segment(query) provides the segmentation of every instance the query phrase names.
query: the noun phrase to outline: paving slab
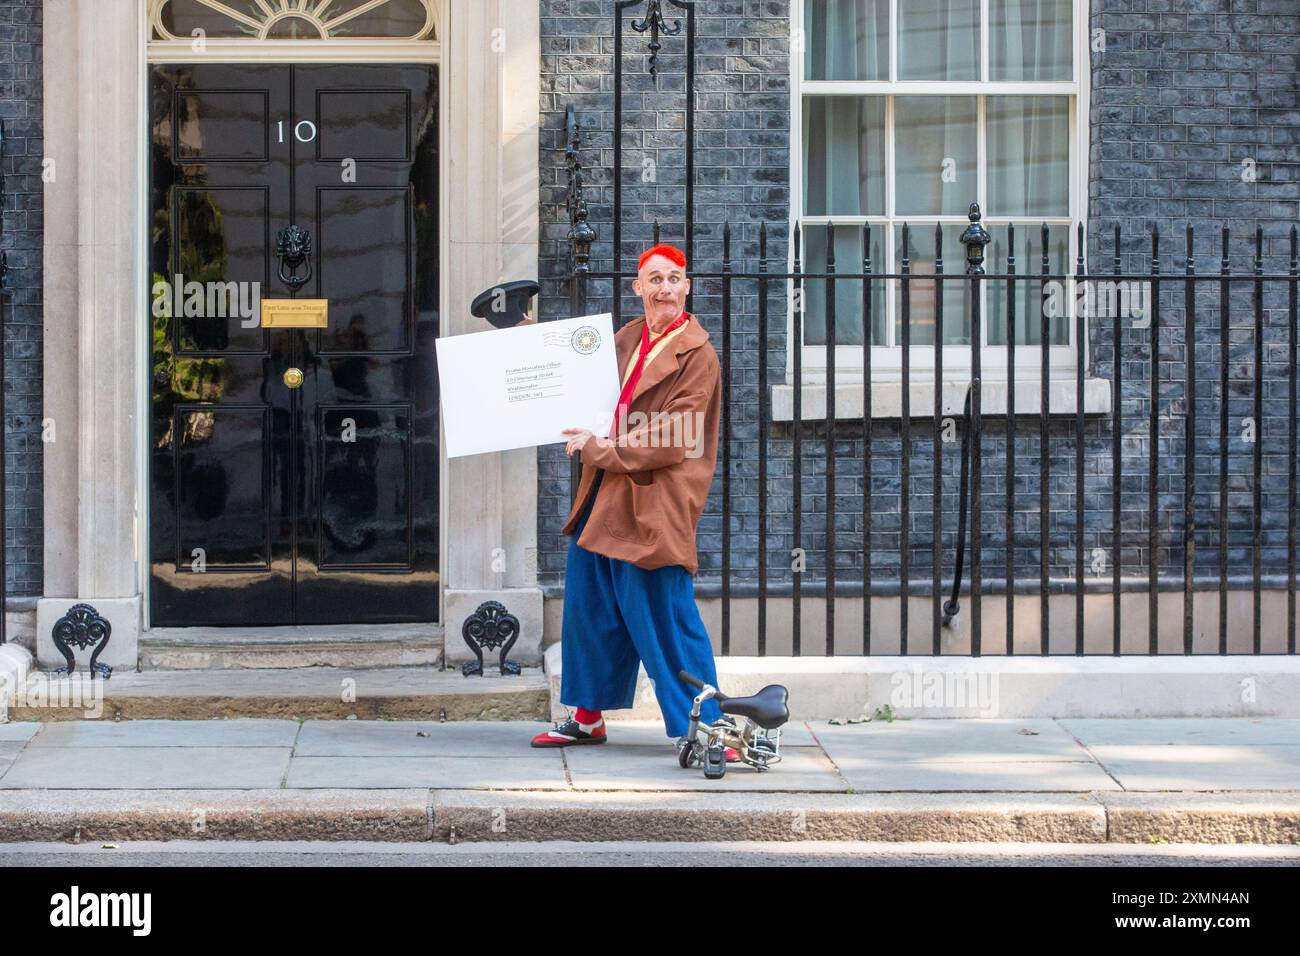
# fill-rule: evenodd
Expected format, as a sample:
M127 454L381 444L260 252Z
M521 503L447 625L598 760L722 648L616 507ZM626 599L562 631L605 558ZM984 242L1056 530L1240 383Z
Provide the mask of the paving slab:
M807 791L844 792L848 786L822 754L814 748L782 748L782 762L764 773L746 765L730 764L722 780L707 780L698 766L688 769L679 767L674 746L666 741L662 747L610 743L594 747L566 748L565 755L573 786L577 790L780 791Z
M0 779L0 789L32 788L49 789L230 789L276 788L281 786L291 752L288 747L128 747L78 748L51 747L25 750Z
M641 746L657 746L672 745L676 738L670 738L665 734L662 721L636 720L609 721L608 732L610 744L601 746L611 746L615 744L623 744ZM818 746L806 723L799 721L793 721L780 728L782 732L780 744L782 750L787 747L809 747Z
M1300 720L1289 719L1211 718L1202 719L1154 718L1138 720L1116 719L1063 719L1058 721L1064 729L1075 736L1086 746L1116 744L1175 745L1179 744L1300 746Z
M1300 790L1300 748L1289 746L1213 746L1194 744L1175 745L1101 745L1090 748L1102 765L1129 791Z
M336 721L321 720L304 722L293 752L298 756L424 756L499 757L555 759L554 752L530 747L531 737L553 726L549 723L530 721L451 721L447 722L375 721Z
M2 778L26 744L22 741L0 741L0 778Z
M1120 790L1120 786L1097 765L1088 761L1045 760L1041 761L1015 760L987 762L963 761L940 762L915 760L871 759L853 756L836 758L838 770L856 792L896 792L919 791L953 792L1078 792Z
M6 723L0 723L0 742L25 741L36 735L42 726L39 722L31 721L13 721Z
M958 762L985 763L1062 761L1073 762L1091 760L1087 753L1056 721L1048 720L981 719L928 719L916 720L875 721L845 725L831 725L825 722L810 723L813 733L831 758L838 763L841 758L890 759L947 763Z
M28 745L33 749L52 747L84 748L91 747L292 747L300 728L299 722L290 720L240 719L235 720L181 721L161 720L115 721L62 721L46 723Z
M525 721L461 721L437 722L385 721L322 721L305 721L295 746L295 756L441 756L542 758L553 752L531 747L529 743L533 736L552 727L552 723ZM663 733L662 723L657 721L620 721L609 725L610 742L601 747L632 746L671 747L674 742ZM806 725L798 723L783 728L781 747L817 746Z
M521 760L511 757L294 757L290 762L286 788L387 789L420 787L450 789L499 789L520 788L563 789L567 787L562 760L557 754L542 753L546 759Z

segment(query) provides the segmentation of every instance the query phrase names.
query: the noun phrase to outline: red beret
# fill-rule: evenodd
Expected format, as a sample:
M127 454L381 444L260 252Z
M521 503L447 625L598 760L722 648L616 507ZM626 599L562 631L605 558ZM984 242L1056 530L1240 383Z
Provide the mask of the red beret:
M663 256L681 268L685 269L687 264L685 254L677 247L667 244L658 244L647 250L641 256L638 263L638 272L649 259L657 255Z

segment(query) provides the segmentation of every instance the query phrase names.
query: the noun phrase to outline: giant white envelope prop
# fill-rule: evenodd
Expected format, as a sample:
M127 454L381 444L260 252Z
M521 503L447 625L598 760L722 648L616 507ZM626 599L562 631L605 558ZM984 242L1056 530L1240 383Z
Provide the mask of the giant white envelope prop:
M620 391L611 315L607 313L437 339L436 346L443 417L443 437L449 458L567 441L564 428L586 428L601 436L608 433Z

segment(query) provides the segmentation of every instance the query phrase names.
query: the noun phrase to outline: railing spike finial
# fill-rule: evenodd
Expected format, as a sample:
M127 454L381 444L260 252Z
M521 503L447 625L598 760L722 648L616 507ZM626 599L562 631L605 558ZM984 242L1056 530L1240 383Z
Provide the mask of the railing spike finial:
M984 249L991 240L991 236L981 223L981 211L977 201L969 204L968 218L970 223L958 239L966 247L967 275L981 275L985 273L984 264L985 258Z

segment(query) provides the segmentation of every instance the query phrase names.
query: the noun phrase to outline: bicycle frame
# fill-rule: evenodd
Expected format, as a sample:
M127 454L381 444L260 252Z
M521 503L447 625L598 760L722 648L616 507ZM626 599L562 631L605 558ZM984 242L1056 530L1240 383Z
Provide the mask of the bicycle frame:
M747 717L724 714L724 718L733 722L734 727L702 725L700 721L702 703L717 696L718 689L706 683L702 691L694 698L686 737L701 755L711 748L732 748L739 754L741 761L760 770L780 761L779 744L781 732L779 728L769 731L763 730ZM756 746L759 742L764 743L762 747Z

